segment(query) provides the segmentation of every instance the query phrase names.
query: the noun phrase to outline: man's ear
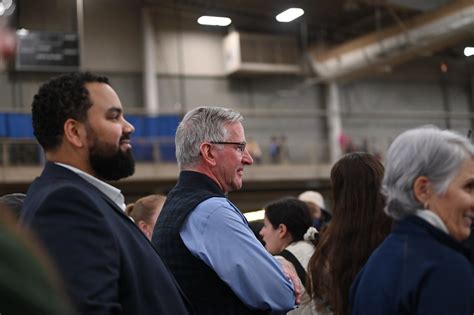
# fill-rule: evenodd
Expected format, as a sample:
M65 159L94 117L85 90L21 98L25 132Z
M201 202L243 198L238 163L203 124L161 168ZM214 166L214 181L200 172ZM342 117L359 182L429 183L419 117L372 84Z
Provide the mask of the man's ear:
M80 148L84 147L86 139L86 132L83 124L74 119L70 118L65 121L64 126L64 139L69 142L69 143L75 147Z
M150 227L143 220L139 220L141 221L138 221L138 226L143 233L149 237L151 237L152 231L150 231Z
M413 185L413 192L416 200L422 204L426 204L432 193L431 183L429 179L425 176L421 176L417 178L416 178Z
M209 143L201 143L200 148L200 153L204 162L212 166L214 166L218 163L216 163L216 158L215 153L213 150L213 145Z
M286 225L284 224L280 224L278 227L278 234L281 239L285 238L288 233L288 229Z

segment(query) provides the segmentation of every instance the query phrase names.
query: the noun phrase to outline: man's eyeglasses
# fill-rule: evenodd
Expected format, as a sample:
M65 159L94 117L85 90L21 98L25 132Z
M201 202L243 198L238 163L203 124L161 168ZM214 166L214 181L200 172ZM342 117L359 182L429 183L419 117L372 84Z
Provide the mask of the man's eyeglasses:
M226 145L224 144L235 145L237 147L238 151L242 152L242 154L245 150L247 143L245 141L241 142L235 142L217 141L212 141L209 143L213 144L217 144Z

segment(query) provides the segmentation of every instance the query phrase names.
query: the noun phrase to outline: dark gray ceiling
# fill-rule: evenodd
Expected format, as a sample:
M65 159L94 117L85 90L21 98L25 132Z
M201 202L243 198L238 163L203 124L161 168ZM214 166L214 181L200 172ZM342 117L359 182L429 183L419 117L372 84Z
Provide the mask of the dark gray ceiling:
M252 31L274 33L291 33L301 35L310 42L323 41L333 44L343 42L361 35L387 27L411 17L424 13L428 9L434 9L450 0L301 0L143 0L145 4L161 7L173 8L204 15L224 15L229 17L233 20L232 27L242 31ZM301 7L305 12L304 17L289 23L278 23L275 19L276 14L290 7Z

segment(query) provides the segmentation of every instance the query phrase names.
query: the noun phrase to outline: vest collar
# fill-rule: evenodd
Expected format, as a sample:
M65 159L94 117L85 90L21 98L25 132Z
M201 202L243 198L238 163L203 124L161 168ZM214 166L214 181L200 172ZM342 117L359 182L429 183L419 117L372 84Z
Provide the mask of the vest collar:
M220 196L225 197L224 192L220 188L215 181L214 181L208 176L202 173L194 171L181 171L178 181L177 186L186 188L190 188L209 191L209 192L220 195Z

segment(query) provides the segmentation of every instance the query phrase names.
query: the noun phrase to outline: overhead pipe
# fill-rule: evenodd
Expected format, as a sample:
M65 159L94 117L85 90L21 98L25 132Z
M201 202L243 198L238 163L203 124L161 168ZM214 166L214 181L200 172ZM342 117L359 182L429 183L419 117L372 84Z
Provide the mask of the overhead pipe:
M319 78L327 81L352 76L379 68L382 69L388 65L394 65L414 58L422 52L428 52L445 47L468 36L472 36L472 28L474 24L474 0L459 0L444 6L436 10L406 21L402 24L363 36L326 51L319 51L317 47L310 48L310 52L313 68Z

